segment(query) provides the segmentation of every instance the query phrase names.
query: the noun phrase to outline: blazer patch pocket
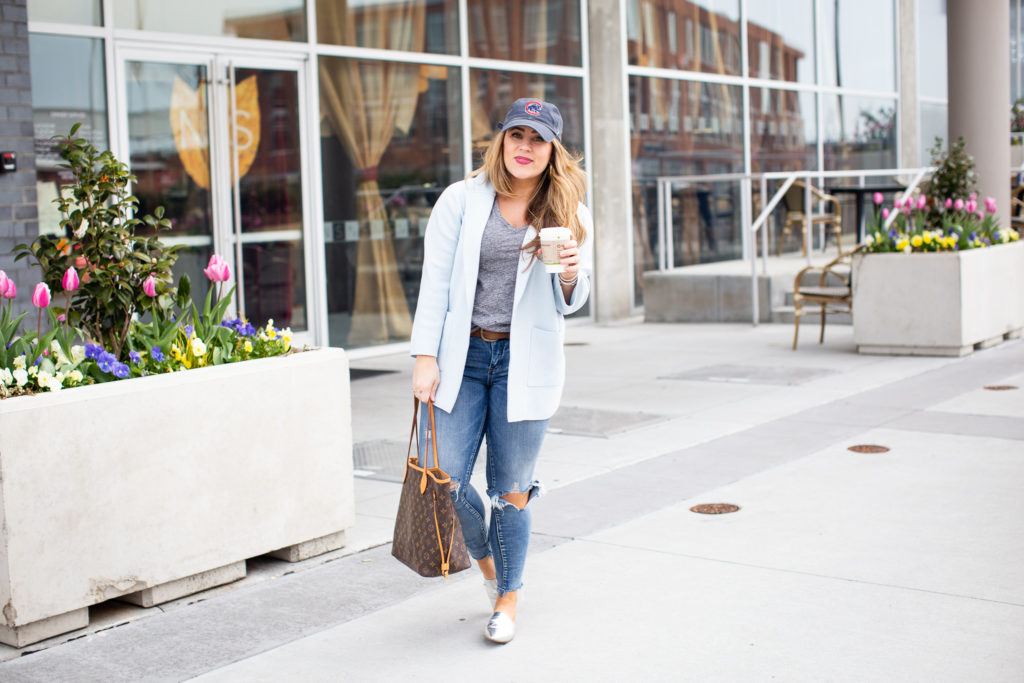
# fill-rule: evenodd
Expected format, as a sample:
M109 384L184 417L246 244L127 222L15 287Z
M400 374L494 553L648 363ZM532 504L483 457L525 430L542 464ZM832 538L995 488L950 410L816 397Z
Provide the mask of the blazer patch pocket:
M528 386L556 386L562 383L564 371L564 354L559 333L538 328L532 328L531 333L527 383Z

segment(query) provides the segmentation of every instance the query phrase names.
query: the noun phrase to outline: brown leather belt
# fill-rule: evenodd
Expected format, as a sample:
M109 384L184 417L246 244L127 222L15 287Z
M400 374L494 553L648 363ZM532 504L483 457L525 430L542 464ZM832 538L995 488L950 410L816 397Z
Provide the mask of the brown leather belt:
M510 332L503 332L489 331L478 328L471 331L470 336L473 337L478 337L487 342L492 342L510 338Z

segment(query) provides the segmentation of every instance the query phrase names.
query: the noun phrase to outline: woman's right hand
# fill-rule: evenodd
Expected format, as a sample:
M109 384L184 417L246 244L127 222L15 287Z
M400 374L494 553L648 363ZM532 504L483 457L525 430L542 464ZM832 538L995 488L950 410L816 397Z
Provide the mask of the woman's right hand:
M436 389L439 383L439 370L436 357L432 356L418 355L415 362L412 381L412 389L415 397L424 403L434 400Z

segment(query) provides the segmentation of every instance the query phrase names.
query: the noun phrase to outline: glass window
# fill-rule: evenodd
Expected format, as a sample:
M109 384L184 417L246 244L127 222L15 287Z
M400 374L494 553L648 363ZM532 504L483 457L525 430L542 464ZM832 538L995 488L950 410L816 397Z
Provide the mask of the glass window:
M816 95L812 92L791 91L765 88L750 88L750 108L752 173L813 169L817 169L817 144Z
M58 230L59 214L52 200L57 197L58 185L71 182L70 171L58 167L64 162L58 155L56 143L50 138L56 135L66 135L75 123L83 123L75 136L87 139L100 150L109 148L107 116L103 41L99 39L48 35L31 33L29 39L37 182L38 215L40 232L54 232Z
M920 136L919 145L919 156L918 163L922 166L928 166L932 164L930 149L934 146L937 137L941 137L944 141L948 141L948 105L944 103L921 102L919 112L920 121L919 132Z
M408 340L420 281L424 232L434 203L447 185L464 177L459 69L451 67L323 57L319 59L322 174L324 203L326 279L330 345L335 346L366 346Z
M822 72L819 82L825 85L876 91L896 91L894 0L828 0L819 4L823 16L819 23L822 33Z
M322 0L316 3L318 39L321 43L384 49L445 54L457 54L459 49L458 18L458 0L396 0L389 2L342 2L335 0Z
M627 31L629 64L647 67L672 68L710 73L740 75L742 70L740 43L739 8L738 0L701 0L694 2L683 0L627 0Z
M848 96L822 95L823 112L824 170L845 170L897 168L896 146L897 104L895 99Z
M493 70L473 69L470 73L470 86L473 97L471 108L472 137L474 149L474 165L481 163L483 154L505 116L510 105L518 98L531 97L554 103L558 108L563 120L562 144L576 153L583 153L583 84L581 78Z
M114 0L114 25L119 28L285 41L305 41L307 36L305 0L262 0L255 2L248 0L177 0L170 2L163 0Z
M918 0L918 27L917 36L919 53L918 58L918 88L920 96L940 98L947 98L947 29L946 0Z
M742 90L740 86L637 77L631 77L630 84L631 147L633 152L634 257L636 305L642 304L642 273L657 268L666 242L658 233L658 178L664 176L699 175L738 172L743 170ZM672 190L674 265L682 265L736 258L742 253L739 183L731 182L678 185Z
M475 57L574 66L581 66L580 17L578 0L512 0L500 3L489 0L468 0L470 56Z
M758 0L747 4L749 72L750 77L806 83L815 83L814 26L814 0Z
M28 0L27 5L28 18L30 22L46 22L76 24L96 26L102 25L102 11L101 0Z
M202 272L213 250L213 211L212 207L208 94L209 73L206 65L127 61L125 65L125 85L129 147L126 161L137 179L131 189L139 199L139 214L153 213L157 207L164 206L165 217L172 221L172 230L160 233L163 240L173 244L184 238L185 248L178 252L175 275L188 274L195 289L200 290L206 279Z

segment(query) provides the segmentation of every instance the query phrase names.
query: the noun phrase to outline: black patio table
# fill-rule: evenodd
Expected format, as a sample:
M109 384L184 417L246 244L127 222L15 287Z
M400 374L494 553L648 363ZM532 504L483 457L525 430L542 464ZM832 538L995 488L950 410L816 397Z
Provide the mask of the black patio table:
M825 191L830 194L847 194L854 195L857 244L862 243L864 238L863 221L863 200L865 195L880 192L885 195L906 190L905 186L892 183L886 184L860 185L848 185L826 186Z

